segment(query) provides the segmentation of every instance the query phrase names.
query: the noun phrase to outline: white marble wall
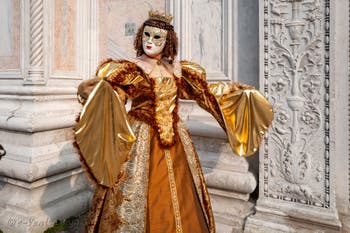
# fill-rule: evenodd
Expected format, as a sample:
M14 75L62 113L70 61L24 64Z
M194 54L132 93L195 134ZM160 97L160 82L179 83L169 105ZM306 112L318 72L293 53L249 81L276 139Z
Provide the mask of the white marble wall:
M190 27L192 28L190 41L191 47L191 60L195 61L205 67L207 73L218 73L222 72L224 63L222 65L223 59L224 43L224 31L223 26L224 22L224 13L222 1L214 1L192 0L190 4L191 19L191 23Z
M13 24L14 14L12 4L10 0L6 0L2 2L2 6L0 10L1 19L2 23L4 26L2 27L0 32L3 37L3 43L1 44L0 51L0 55L8 57L13 55L13 41L12 36L13 38L13 28L14 30Z
M2 2L2 6L0 10L0 21L2 25L0 31L2 38L2 42L0 45L0 70L3 72L7 72L16 70L17 72L20 67L20 42L19 38L20 32L20 26L21 14L19 6L20 0L9 1L11 0L5 0ZM2 76L0 73L0 81Z
M236 77L233 75L233 71L236 57L234 55L236 48L234 48L233 37L234 35L233 28L236 28L236 21L232 21L235 8L232 1L225 0L219 1L213 0L209 1L199 0L191 0L187 1L181 0L179 1L170 1L167 5L168 11L174 14L174 25L179 37L180 44L179 55L179 59L183 59L195 61L207 69L207 80L231 80Z
M134 33L136 33L138 28L141 26L142 22L148 18L148 11L151 9L162 11L164 12L166 1L162 0L147 1L137 0L130 0L127 4L122 0L99 0L99 51L99 59L102 60L108 57L123 59L128 59L136 57L135 51L133 48ZM126 27L131 30L127 32Z

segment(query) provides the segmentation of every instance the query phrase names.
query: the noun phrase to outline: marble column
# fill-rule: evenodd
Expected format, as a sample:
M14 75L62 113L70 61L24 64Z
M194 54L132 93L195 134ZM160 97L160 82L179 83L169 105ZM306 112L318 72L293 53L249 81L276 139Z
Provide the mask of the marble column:
M338 116L337 110L342 104L337 103L339 96L344 95L338 92L349 87L337 82L341 79L338 74L345 74L342 66L348 68L348 58L342 54L338 58L336 46L341 46L337 31L341 27L336 25L337 20L341 18L338 14L348 15L348 12L337 12L341 8L348 10L348 1L314 0L310 1L296 0L281 1L271 0L260 1L260 45L260 72L261 89L271 102L275 113L275 119L260 150L259 198L256 207L256 214L248 217L244 232L339 232L342 226L338 216L338 208L340 203L335 201L342 198L348 204L348 196L341 198L338 192L345 189L337 185L345 181L344 177L348 177L348 162L347 155L340 153L347 153L337 141L340 137L340 126L345 124L337 121L345 116ZM346 135L347 126L344 126L341 135ZM336 166L346 168L346 170L338 170Z
M80 166L79 160L72 145L73 134L72 127L75 123L75 119L80 109L76 99L76 84L88 76L88 56L89 46L86 39L88 31L84 23L90 15L88 2L78 0L74 1L63 0L59 1L35 0L28 1L12 0L1 1L1 23L0 27L5 39L0 45L0 142L7 153L0 161L0 229L5 232L42 232L54 224L57 219L65 219L71 216L75 216L87 211L88 206L91 195L91 189Z

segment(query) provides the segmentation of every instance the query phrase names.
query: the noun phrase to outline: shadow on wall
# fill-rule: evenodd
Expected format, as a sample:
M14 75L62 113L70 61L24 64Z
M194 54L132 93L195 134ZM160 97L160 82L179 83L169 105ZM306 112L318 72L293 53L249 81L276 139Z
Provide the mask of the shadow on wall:
M6 155L6 151L4 147L4 145L3 147L0 143L0 162L1 164L1 159ZM0 194L1 196L1 191L4 189L7 184L6 182L0 180ZM3 227L0 227L0 233L4 233L3 232L1 228ZM1 170L0 172L0 178L2 177ZM1 216L1 212L0 214Z
M6 151L2 145L0 143L0 159L4 156L6 155Z
M259 195L259 149L257 152L252 155L245 158L247 161L249 165L249 172L250 172L255 176L257 183L255 190L251 193L250 197L251 199L256 201L258 199Z
M6 151L4 147L0 144L0 161L1 159L1 158L5 156L6 155ZM1 181L0 182L0 190L2 190L6 184L5 182Z
M48 184L44 186L43 194L40 201L41 209L44 211L49 223L47 229L56 223L55 227L57 227L57 220L59 220L59 227L66 232L83 232L83 229L85 220L83 216L88 211L89 205L92 195L92 188L89 184L84 174L79 166L71 169L66 170L65 167L67 168L72 160L78 159L79 160L71 143L68 143L62 147L57 163L50 166L47 171L47 177L46 179ZM64 226L61 226L63 222Z

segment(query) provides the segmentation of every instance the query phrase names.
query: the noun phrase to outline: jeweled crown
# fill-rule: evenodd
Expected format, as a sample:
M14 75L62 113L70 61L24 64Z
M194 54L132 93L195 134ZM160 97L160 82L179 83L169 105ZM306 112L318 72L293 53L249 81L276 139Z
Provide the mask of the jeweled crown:
M156 11L150 10L149 13L149 18L159 20L164 22L170 24L173 19L173 16L170 14L160 13L157 9Z

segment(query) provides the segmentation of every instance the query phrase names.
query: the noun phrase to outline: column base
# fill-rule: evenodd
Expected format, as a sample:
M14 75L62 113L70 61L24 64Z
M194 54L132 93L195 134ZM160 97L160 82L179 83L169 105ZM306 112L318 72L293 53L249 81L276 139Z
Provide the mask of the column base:
M322 221L313 221L312 217L300 214L299 218L293 217L287 214L278 214L280 212L260 207L257 206L257 210L256 214L248 217L247 220L244 231L244 233L313 233L317 232L328 233L339 233L341 229L341 224L339 220L336 216L329 215L328 220ZM324 215L324 213L319 213L320 215Z
M341 215L340 217L342 224L342 228L341 232L344 233L349 233L350 231L350 212L349 215Z
M10 233L40 233L51 227L58 220L64 220L71 216L77 216L87 211L89 206L90 200L92 196L92 190L81 168L69 171L30 183L3 177L0 177L0 228L3 232ZM75 222L71 224L83 224Z
M245 220L249 215L253 214L254 203L245 200L249 198L249 194L244 194L215 189L209 188L210 197L214 213L216 228L217 233L229 233L233 232L238 233L244 232L243 231Z

